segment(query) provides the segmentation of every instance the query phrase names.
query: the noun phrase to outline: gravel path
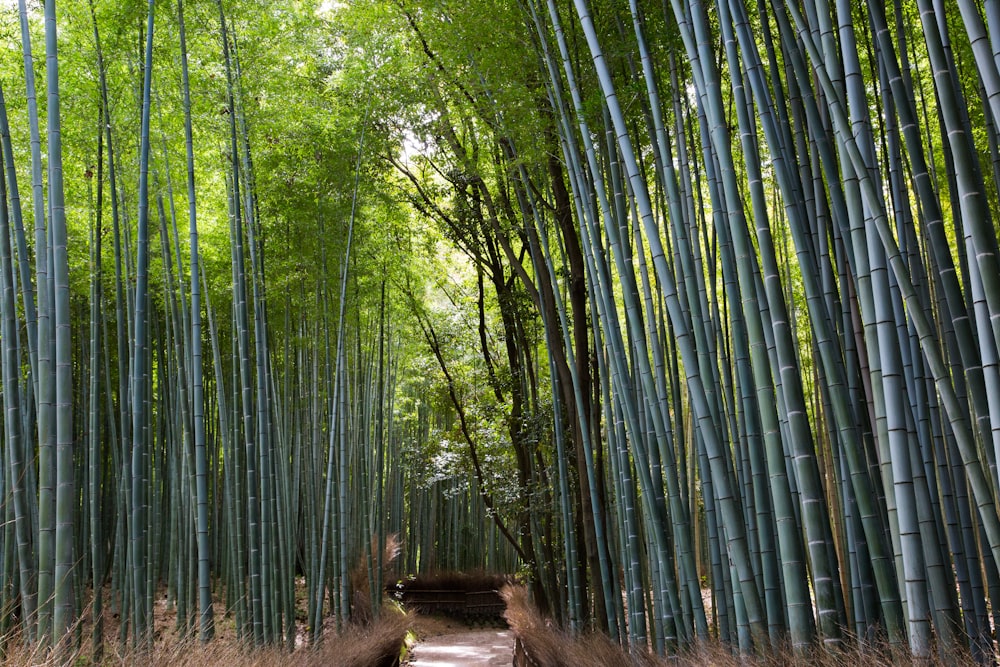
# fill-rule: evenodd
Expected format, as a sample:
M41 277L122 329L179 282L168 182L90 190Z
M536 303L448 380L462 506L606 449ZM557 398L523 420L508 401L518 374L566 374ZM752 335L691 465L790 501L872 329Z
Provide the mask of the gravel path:
M489 667L512 664L513 646L513 636L509 630L487 629L443 634L427 638L416 644L407 663L408 667Z

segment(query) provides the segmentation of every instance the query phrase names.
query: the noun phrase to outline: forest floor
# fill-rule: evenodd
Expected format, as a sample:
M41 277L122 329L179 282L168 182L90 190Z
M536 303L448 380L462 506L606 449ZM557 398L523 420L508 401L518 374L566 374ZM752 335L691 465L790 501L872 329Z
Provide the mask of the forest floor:
M439 616L416 616L413 625L413 631L417 639L403 665L410 667L486 667L511 664L513 652L513 634L509 629L497 627L491 628L471 628L458 621Z

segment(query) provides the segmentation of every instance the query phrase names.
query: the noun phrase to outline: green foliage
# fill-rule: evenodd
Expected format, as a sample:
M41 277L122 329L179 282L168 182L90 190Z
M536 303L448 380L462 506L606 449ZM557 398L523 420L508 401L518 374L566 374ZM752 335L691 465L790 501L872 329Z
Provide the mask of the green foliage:
M964 638L986 657L990 583L1000 558L996 457L1000 452L999 80L994 6L969 0L855 4L575 0L196 0L184 5L204 312L189 313L188 185L177 4L155 3L151 70L144 72L145 2L68 0L58 8L70 343L60 327L62 369L72 368L74 466L101 488L67 493L84 584L107 558L112 591L131 623L162 580L181 610L193 608L193 516L210 517L214 579L225 585L236 629L257 643L295 642L295 574L305 573L317 639L328 595L339 622L350 616L352 580L365 571L377 599L389 532L403 532L407 567L521 568L539 605L575 631L591 624L626 643L666 653L714 634L747 650L875 629L923 656ZM3 469L36 461L2 486L10 526L19 526L16 558L0 559L0 608L37 577L50 587L49 360L34 357L51 332L28 320L40 265L32 203L29 118L17 9L0 6L0 79L9 117L26 253L15 242L4 379L22 397L8 405ZM137 277L143 79L152 74L148 277ZM193 447L192 321L204 320L205 457ZM39 3L28 3L35 73L45 88L44 24ZM102 272L86 250L100 218ZM14 529L4 532L3 554L15 554ZM95 26L108 89L102 96ZM37 98L43 128L51 98Z

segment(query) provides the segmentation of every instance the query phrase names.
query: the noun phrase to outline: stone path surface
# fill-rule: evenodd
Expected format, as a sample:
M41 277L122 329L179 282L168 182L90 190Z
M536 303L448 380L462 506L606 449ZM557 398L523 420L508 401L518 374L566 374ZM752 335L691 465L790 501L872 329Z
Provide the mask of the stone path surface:
M513 635L509 630L487 629L443 634L426 638L417 643L412 650L409 660L405 664L409 667L491 667L512 664L513 648Z

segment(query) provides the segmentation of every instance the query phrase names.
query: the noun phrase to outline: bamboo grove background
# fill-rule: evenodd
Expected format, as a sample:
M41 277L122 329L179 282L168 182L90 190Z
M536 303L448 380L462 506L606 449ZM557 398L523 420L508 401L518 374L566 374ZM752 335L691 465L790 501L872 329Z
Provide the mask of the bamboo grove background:
M140 647L152 639L154 599L164 590L182 628L208 640L221 616L248 642L294 644L301 625L317 640L328 612L342 623L401 574L446 569L516 570L529 581L535 604L573 632L598 628L629 647L666 654L714 637L744 652L888 643L902 652L992 661L1000 583L1000 276L996 219L1000 206L1000 2L901 0L895 2L438 0L337 3L82 3L28 7L3 7L0 299L4 412L1 622L27 642L77 644L85 626L99 651L105 606L121 616L120 638ZM382 561L397 533L403 556L392 568Z

